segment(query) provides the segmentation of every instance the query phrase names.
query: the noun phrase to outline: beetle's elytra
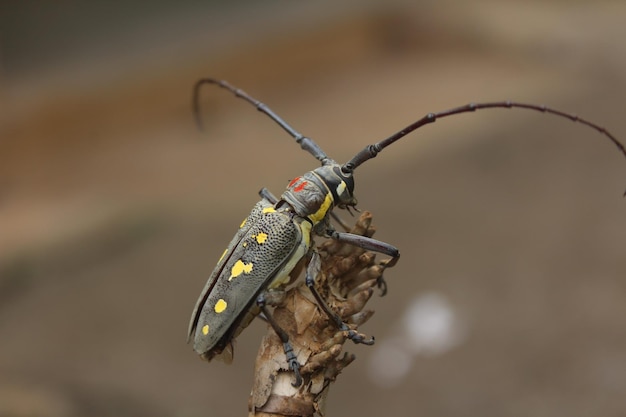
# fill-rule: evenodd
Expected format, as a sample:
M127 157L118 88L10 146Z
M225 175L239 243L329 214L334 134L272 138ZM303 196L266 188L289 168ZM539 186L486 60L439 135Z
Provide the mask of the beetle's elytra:
M353 330L332 311L313 286L321 263L312 240L315 235L341 241L390 256L389 260L381 263L385 268L392 267L399 258L399 251L394 246L372 238L335 231L330 222L330 217L336 218L333 208L349 209L358 203L354 195L354 172L357 167L375 156L388 146L417 129L444 117L489 108L517 108L533 110L567 118L597 130L610 140L626 158L626 148L603 127L574 115L544 106L507 101L471 104L435 113L430 113L383 140L367 146L346 163L341 164L328 157L316 142L298 132L264 104L222 80L206 78L198 81L194 86L193 109L199 125L199 90L205 84L213 84L228 90L236 96L243 99L268 116L294 138L297 143L320 162L321 166L292 180L279 199L263 188L260 193L261 198L244 221L220 258L204 287L193 311L188 330L188 341L192 339L195 351L204 359L210 360L220 353L232 358L232 341L261 311L282 340L289 365L295 375L294 386L299 386L302 381L299 371L299 364L289 342L289 336L275 322L267 307L273 291L280 290L296 278L292 273L302 261L306 266L306 283L322 309L340 329L349 332L349 338L356 343L373 344L372 340ZM379 285L385 291L385 283L381 278Z

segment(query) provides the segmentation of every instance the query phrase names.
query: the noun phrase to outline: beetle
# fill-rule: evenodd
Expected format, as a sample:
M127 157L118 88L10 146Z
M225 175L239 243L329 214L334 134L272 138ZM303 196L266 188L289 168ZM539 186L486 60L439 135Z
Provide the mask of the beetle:
M400 256L398 249L389 244L372 238L336 231L330 223L330 217L338 219L332 209L356 209L357 200L354 196L354 172L360 165L373 158L385 148L417 129L444 117L491 108L517 108L531 110L566 118L594 129L608 137L626 158L626 150L622 143L603 127L574 115L541 105L507 101L473 103L435 113L429 113L383 140L367 146L344 164L338 163L326 155L316 142L298 132L263 103L225 81L211 78L202 78L195 84L193 92L193 111L200 129L199 93L202 86L206 84L219 86L251 104L280 126L307 152L318 160L321 166L290 181L279 199L264 188L259 192L261 199L242 223L209 277L195 305L188 328L188 342L193 339L194 350L204 359L208 361L221 354L227 362L232 359L232 342L261 312L281 339L289 366L295 375L294 387L302 383L296 356L289 342L289 336L274 320L267 306L275 304L276 295L296 278L302 264L306 264L305 281L320 307L338 327L355 343L373 344L375 340L367 338L354 330L329 308L314 286L320 267L320 260L313 241L314 235L337 240L390 256L380 264L385 268L394 267ZM378 283L384 295L387 289L383 279Z

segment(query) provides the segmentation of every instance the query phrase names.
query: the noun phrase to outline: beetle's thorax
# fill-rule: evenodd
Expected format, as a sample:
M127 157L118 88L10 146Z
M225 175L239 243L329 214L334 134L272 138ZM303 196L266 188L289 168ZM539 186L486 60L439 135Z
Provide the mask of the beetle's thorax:
M310 220L314 226L324 220L333 207L356 206L356 200L353 195L354 185L352 174L343 174L339 164L332 162L295 178L288 184L287 189L282 195L282 199L290 205L299 216Z

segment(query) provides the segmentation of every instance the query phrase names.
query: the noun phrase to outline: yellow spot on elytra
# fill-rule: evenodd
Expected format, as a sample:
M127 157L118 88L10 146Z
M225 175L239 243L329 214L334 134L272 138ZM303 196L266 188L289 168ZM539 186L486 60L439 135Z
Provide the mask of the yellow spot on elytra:
M261 232L256 235L256 239L259 244L263 244L267 239L268 235L265 233Z
M223 253L220 258L219 257L218 263L221 262L224 257L228 251L228 249L225 249Z
M237 277L243 273L247 274L251 272L253 267L253 263L247 263L249 264L244 263L241 259L236 262L232 268L231 272L231 276L229 277L229 281L233 280L232 279Z
M247 218L243 220L239 227L240 228L241 228L246 224L247 220Z
M314 224L316 224L322 220L326 215L331 205L333 200L331 194L327 193L324 201L321 205L317 212L316 212L308 217L313 221Z
M267 213L271 213L277 211L272 207L267 207L263 209L262 208L262 213L266 214Z
M220 313L222 313L227 307L227 303L225 300L221 299L219 299L216 303L214 307L214 311L219 314Z
M203 335L205 335L206 336L209 332L209 325L207 324L202 327L202 331Z
M245 247L247 247L247 242L243 242L242 246Z

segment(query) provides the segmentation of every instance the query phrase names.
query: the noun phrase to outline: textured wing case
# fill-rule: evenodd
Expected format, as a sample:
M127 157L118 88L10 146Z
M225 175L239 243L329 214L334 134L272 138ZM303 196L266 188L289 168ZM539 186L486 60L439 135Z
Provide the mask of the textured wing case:
M261 201L256 205L251 214L233 240L229 248L216 267L208 281L196 306L190 326L190 335L195 331L194 348L199 354L204 354L215 348L218 354L235 332L241 319L256 300L259 293L267 287L286 263L295 261L292 256L302 242L302 233L299 226L293 222L289 213L275 211L272 205L266 201ZM204 355L209 359L213 355Z
M224 266L230 257L230 252L234 250L243 237L253 225L259 221L263 215L263 210L273 206L266 200L260 200L253 208L250 214L241 224L237 232L223 253L207 281L197 301L192 314L188 329L188 343L192 336L198 321L199 313L207 297Z

